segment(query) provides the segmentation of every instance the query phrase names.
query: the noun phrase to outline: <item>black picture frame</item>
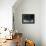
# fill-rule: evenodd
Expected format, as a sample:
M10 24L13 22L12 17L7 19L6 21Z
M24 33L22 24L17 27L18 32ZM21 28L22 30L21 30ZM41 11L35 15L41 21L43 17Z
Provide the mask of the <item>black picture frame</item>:
M35 14L22 14L22 24L34 24L35 22Z

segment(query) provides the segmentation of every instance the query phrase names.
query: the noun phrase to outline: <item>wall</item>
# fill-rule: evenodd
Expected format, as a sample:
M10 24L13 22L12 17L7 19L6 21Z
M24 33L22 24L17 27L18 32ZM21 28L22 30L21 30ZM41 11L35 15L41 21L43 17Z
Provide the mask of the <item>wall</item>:
M6 27L10 29L12 28L12 8L13 4L17 1L15 0L0 0L0 27Z
M42 42L42 46L46 46L46 0L42 0L41 3L41 37L42 39L41 38Z
M19 30L18 31L18 32L22 32L23 33L23 37L26 38L34 40L36 44L36 46L41 46L41 12L40 14L41 10L41 1L39 0L23 0L18 7L13 7L14 21L15 19L14 25L15 23L15 29ZM35 14L35 24L22 24L22 14ZM14 6L16 6L15 4Z
M20 10L17 10L18 8L16 10L14 9L15 11L14 13L17 13L17 14L15 14L16 15L16 18L17 20L16 21L15 24L16 26L15 26L18 31L23 32L24 35L27 36L27 34L29 35L30 34L32 39L33 37L34 36L34 39L35 37L37 38L35 34L35 32L37 32L38 29L36 29L36 28L38 28L38 26L37 27L35 26L36 24L22 24L22 20L21 20L22 18L21 18L22 16L21 15L22 13L25 13L26 12L26 13L30 13L31 10L29 9L28 8L32 8L30 6L32 3L31 3L28 8L26 8L26 6L24 6L25 8L23 8L24 10L21 10L21 11ZM12 28L12 16L11 15L12 15L12 7L13 5L16 2L16 0L0 0L0 26L7 27L9 28L9 27ZM46 36L45 35L46 35L46 0L41 0L42 2L41 2L42 6L41 6L41 11L42 13L41 13L41 22L42 22L42 26L41 27L42 27L42 30L41 30L41 37L42 39L41 40L42 40L42 46L46 46ZM38 17L38 16L35 19L38 20L38 19L40 16ZM25 3L23 5L27 5ZM35 39L35 41L39 39ZM38 1L36 1L39 4ZM28 10L25 10L25 9L28 9ZM36 7L38 6L39 7L40 5L39 6L38 5ZM35 2L34 0L33 2ZM21 7L23 7L20 5ZM19 13L18 11L20 11ZM28 12L26 12L26 11L28 11ZM18 16L18 14L20 15ZM37 21L37 23L39 22ZM28 27L30 27L29 29ZM35 30L33 30L35 28ZM29 30L27 31L27 29ZM38 32L40 32L40 30ZM30 1L32 2L31 0ZM26 1L23 1L26 2ZM16 6L14 7L15 8ZM32 6L35 7L35 6ZM21 11L23 11L21 12ZM34 28L32 29L32 28ZM35 31L35 30L37 30ZM39 38L41 38L39 37ZM39 1L40 2L40 1ZM28 4L29 4L29 3ZM15 4L16 5L16 4ZM19 6L18 6L19 7ZM21 9L21 8L20 8ZM36 8L37 9L37 8ZM38 8L39 9L39 8ZM25 10L25 11L24 10ZM20 13L21 13L21 14ZM35 13L36 14L36 13ZM17 18L18 18L18 19ZM17 24L17 25L16 24ZM18 27L19 26L19 27ZM26 29L25 29L26 28ZM33 31L32 30L33 30ZM28 32L28 33L27 33ZM33 32L34 32L34 33ZM27 33L27 34L26 34ZM35 36L34 35L35 35Z

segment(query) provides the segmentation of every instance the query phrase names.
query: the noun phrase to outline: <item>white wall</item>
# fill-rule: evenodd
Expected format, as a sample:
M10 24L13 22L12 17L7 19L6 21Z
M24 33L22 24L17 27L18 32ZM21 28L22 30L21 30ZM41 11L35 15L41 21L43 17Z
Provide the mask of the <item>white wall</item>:
M17 8L15 7L15 8L13 8L13 12L14 12L14 19L15 19L15 22L14 23L15 23L15 29L17 29L18 30L18 32L22 32L24 35L25 38L27 37L28 39L31 39L34 40L36 44L36 46L41 46L41 13L40 12L41 12L41 1L40 0L23 0L23 2L22 3L20 3L21 5L18 6ZM35 24L22 24L22 14L35 14ZM14 5L15 6L15 5ZM15 9L16 8L16 9Z
M46 0L42 0L41 3L41 34L42 42L42 46L46 46Z
M12 8L13 4L17 1L15 0L0 0L0 27L6 27L10 29L12 28Z
M22 7L20 4L21 8L17 8L19 10L15 11L17 14L16 14L16 18L17 20L16 21L15 24L16 26L15 26L18 31L23 32L23 33L25 36L28 36L26 34L30 35L32 39L34 37L34 40L37 40L37 39L35 39L35 38L38 38L38 37L36 37L36 35L35 32L37 32L37 31L40 32L40 29L38 29L38 27L40 28L39 26L40 24L39 25L37 20L37 23L34 24L22 24L22 22L21 22L22 20L21 20L22 18L21 18L22 17L21 15L22 13L32 13L32 12L34 13L32 10L30 10L30 8L32 9L30 6L32 3L31 4L29 3L28 5L29 5L29 7L25 6L27 3L26 4L25 3L21 5L24 5L24 7ZM7 27L9 28L9 27L12 28L12 16L11 15L12 15L12 7L13 5L16 2L16 0L0 0L0 26ZM42 46L46 46L46 36L45 35L46 35L46 0L42 0L41 4L42 4L41 10L42 9L42 15L41 16L42 17L41 20L42 20L42 30L41 30L41 36L42 36ZM39 9L39 6L41 6L39 5L40 3L39 3L40 1L36 1L38 5L38 7L36 6L37 7L36 9L36 11L34 10L35 12L37 11L37 8ZM39 13L38 11L37 13L34 14L37 14L35 19L38 20L40 17L37 13ZM32 7L36 7L34 6L35 4L34 3ZM33 2L35 2L34 0ZM28 27L30 27L29 29ZM23 1L26 2L26 1ZM35 8L32 8L35 9ZM22 9L22 10L19 9ZM39 36L40 39L40 36ZM32 2L32 1L30 0ZM21 12L21 11L23 11ZM37 25L35 26L35 25ZM27 28L25 29L25 28ZM35 30L37 30L35 31ZM30 5L29 4L30 4ZM27 7L27 8L26 7ZM29 9L28 8L29 8ZM39 11L39 10L38 10ZM20 11L20 12L19 11ZM19 16L18 16L19 15ZM38 16L37 16L38 15ZM39 16L39 17L38 17ZM43 18L44 18L44 19ZM43 22L44 21L44 22ZM32 29L33 28L33 29ZM37 29L36 29L37 28ZM32 31L33 30L33 31ZM38 30L39 30L39 31ZM34 33L33 33L34 32Z

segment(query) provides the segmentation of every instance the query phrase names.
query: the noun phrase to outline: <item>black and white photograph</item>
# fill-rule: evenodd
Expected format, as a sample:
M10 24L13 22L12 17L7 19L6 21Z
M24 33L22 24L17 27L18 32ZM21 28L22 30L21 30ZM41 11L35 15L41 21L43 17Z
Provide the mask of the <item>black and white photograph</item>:
M35 22L35 15L33 14L22 14L22 23L25 24L34 24Z

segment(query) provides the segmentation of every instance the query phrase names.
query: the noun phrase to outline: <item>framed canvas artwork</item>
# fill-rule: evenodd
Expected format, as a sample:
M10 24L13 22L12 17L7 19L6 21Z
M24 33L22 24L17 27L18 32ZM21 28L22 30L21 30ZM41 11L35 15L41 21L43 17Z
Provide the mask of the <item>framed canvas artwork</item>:
M35 15L33 14L22 14L22 24L34 24L35 22Z

